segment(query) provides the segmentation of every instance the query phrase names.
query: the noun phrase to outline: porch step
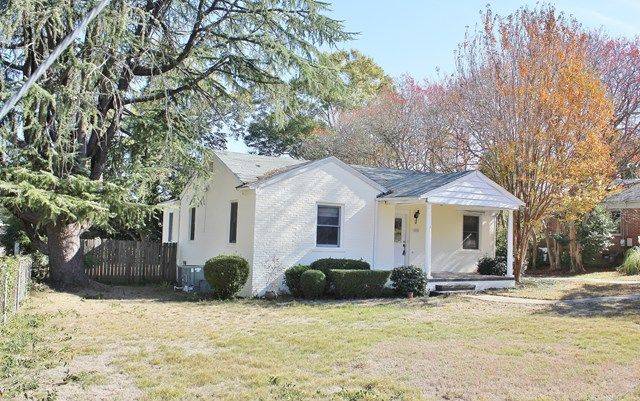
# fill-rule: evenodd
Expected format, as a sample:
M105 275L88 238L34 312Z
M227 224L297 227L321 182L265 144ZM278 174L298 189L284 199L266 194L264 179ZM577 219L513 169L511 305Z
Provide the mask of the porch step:
M476 287L476 285L474 284L458 283L454 284L436 284L435 286L435 290L436 292L443 291L475 291Z

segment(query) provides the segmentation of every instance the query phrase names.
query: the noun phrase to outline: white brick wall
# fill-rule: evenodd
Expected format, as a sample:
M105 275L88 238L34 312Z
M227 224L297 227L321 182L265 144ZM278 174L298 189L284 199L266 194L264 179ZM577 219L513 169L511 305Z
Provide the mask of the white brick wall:
M253 290L255 294L262 294L273 279L282 280L282 270L299 263L307 264L317 259L328 257L362 259L372 263L375 201L379 191L332 162L327 162L318 167L256 190L256 210L253 282ZM335 204L342 206L341 246L337 248L316 247L316 217L318 203Z

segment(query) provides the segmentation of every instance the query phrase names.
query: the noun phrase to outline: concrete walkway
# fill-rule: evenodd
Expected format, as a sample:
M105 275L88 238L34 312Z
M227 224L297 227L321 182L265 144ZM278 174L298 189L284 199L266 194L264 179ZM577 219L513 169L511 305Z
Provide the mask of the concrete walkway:
M483 294L475 294L473 295L466 295L466 297L485 301L517 304L534 305L543 305L564 304L568 305L594 303L592 304L627 301L640 301L640 294L632 294L617 296L590 297L561 300L549 300L503 296Z

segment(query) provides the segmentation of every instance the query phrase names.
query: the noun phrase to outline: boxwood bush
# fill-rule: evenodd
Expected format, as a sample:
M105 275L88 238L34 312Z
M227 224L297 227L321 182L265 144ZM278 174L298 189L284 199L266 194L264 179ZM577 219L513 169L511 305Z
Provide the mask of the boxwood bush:
M629 275L635 275L640 274L640 247L634 247L626 251L623 263L618 269L618 271L624 274Z
M213 289L214 296L223 299L229 299L235 296L242 288L248 279L249 273L249 264L245 259L237 255L219 255L205 262L204 269L204 275L206 280Z
M311 263L310 267L313 269L322 271L326 277L325 294L333 294L335 291L335 284L334 284L331 271L334 270L370 270L370 266L368 262L361 260L341 258L322 258L324 259L319 259Z
M393 269L390 278L392 282L392 287L397 295L404 297L408 295L411 291L416 296L421 296L425 295L426 291L427 277L421 268L414 266L401 266Z
M299 297L303 296L301 287L300 282L301 275L306 271L312 269L307 265L303 265L299 264L289 268L284 272L285 278L285 282L291 294L295 297Z
M339 298L356 298L379 297L383 296L383 288L390 275L390 271L366 270L344 270L334 269L329 271L335 287L335 295Z
M506 275L506 262L504 258L500 257L493 258L489 257L482 257L478 262L478 273L482 275Z
M310 269L303 272L300 277L300 283L301 291L306 299L315 299L320 297L324 293L325 283L325 275L322 271Z

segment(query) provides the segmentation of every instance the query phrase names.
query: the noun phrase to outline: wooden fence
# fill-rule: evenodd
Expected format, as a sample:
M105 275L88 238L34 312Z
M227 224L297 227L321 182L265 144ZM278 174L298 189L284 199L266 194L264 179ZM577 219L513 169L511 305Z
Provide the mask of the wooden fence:
M31 280L31 275L32 259L25 256L20 256L16 257L0 257L0 324L6 323L8 317L19 309L24 299L27 297Z
M176 283L176 244L164 244L153 242L129 241L97 238L84 240L83 246L85 270L89 276L101 282L119 284L163 283Z

